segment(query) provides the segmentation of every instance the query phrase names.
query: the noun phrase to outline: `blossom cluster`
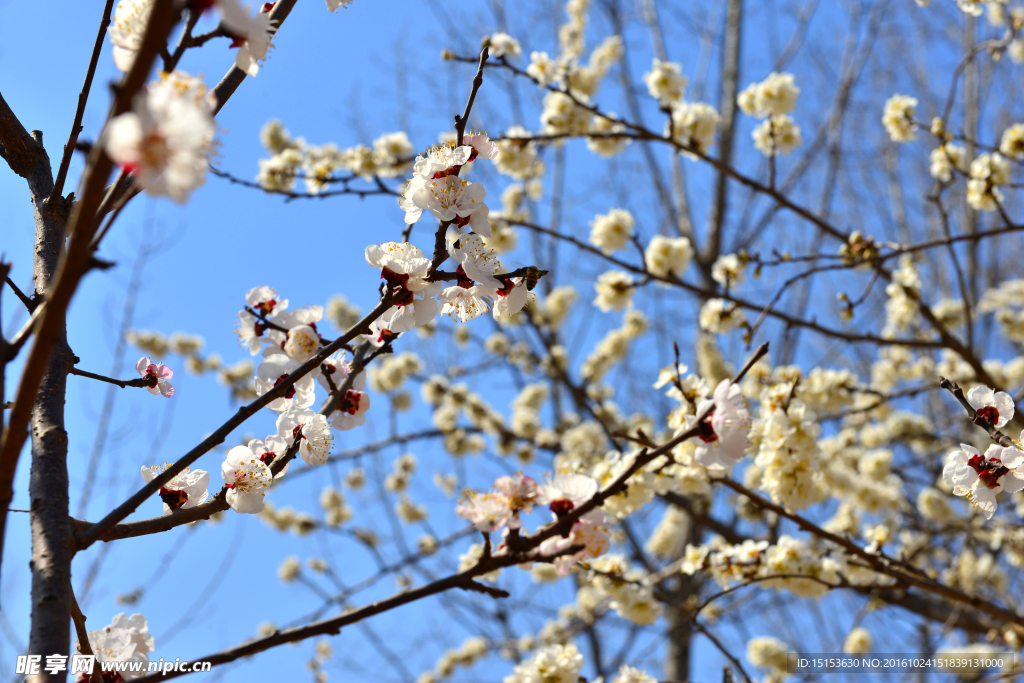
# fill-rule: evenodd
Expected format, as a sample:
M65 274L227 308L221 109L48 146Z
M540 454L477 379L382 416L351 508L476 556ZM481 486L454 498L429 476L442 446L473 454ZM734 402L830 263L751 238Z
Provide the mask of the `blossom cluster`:
M123 612L113 616L112 623L99 630L88 631L88 644L98 662L131 662L140 667L135 671L126 669L119 673L120 677L130 680L145 673L149 664L148 654L155 649L155 640L149 632L146 618L141 614L134 614L129 617ZM75 683L84 683L90 680L90 673L80 673ZM78 653L83 653L82 643L76 639L75 648Z
M789 113L795 109L796 101L800 91L796 85L792 74L772 72L762 81L750 85L738 95L738 105L745 114L764 120L752 133L756 148L766 156L788 154L802 143L800 128L794 122Z
M556 476L546 484L540 485L531 477L520 475L499 477L493 491L484 494L468 491L455 512L485 533L503 530L503 536L513 529L521 528L520 513L529 513L535 504L549 506L555 523L576 508L588 502L598 492L598 483L593 478L578 474ZM537 550L539 557L553 562L561 575L568 574L572 566L583 559L598 557L608 551L610 544L606 513L599 509L594 509L575 519L567 536L555 536L542 542ZM575 546L583 547L572 553L565 552Z
M343 150L330 143L320 146L310 144L301 138L293 138L280 121L271 119L261 130L260 141L271 156L259 161L259 172L255 181L267 191L293 193L297 179L302 179L309 194L318 194L329 189L332 183L347 179L338 173L345 170L353 177L360 177L366 180L398 177L412 168L413 148L406 134L402 131L380 135L370 146L360 144Z

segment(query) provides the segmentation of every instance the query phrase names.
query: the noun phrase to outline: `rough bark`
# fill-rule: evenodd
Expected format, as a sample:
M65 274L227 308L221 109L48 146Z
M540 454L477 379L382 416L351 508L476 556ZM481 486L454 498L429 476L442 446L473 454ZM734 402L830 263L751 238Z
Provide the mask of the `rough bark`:
M30 474L30 500L32 539L32 614L29 648L31 654L47 655L68 653L70 645L68 623L71 608L70 571L74 548L73 529L70 523L67 462L68 440L64 419L66 381L71 362L71 351L67 343L66 328L63 324L38 391L30 422L32 462ZM34 173L28 177L35 217L36 230L34 278L36 292L45 297L52 284L62 252L70 202L59 199L52 204L48 198L53 188L49 159L42 147L41 133L33 132L39 149ZM28 679L33 683L65 680L65 674L49 675L42 672Z

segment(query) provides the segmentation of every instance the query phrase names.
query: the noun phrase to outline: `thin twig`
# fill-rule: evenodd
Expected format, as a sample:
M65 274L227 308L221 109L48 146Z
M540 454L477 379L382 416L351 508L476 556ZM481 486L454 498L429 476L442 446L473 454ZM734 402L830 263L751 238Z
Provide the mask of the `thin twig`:
M140 378L128 380L120 380L78 369L77 367L71 367L68 372L70 374L84 377L116 385L123 389L127 387L145 387L149 386L148 382L144 378Z
M38 300L26 296L22 291L13 281L9 276L5 274L4 280L18 298L30 313L34 311L38 304Z
M79 135L83 129L81 125L99 58L110 21L114 0L106 0L99 28L97 34L83 86L78 99L78 104L68 140L64 147L61 160L49 201L54 202L62 196L63 188Z
M94 656L85 622L86 618L82 612L72 589L70 593L71 601L71 615L72 619L78 639L78 651L82 654L88 656ZM90 679L91 683L103 683L102 675L100 671L100 667L96 666L94 661L93 669L90 673Z

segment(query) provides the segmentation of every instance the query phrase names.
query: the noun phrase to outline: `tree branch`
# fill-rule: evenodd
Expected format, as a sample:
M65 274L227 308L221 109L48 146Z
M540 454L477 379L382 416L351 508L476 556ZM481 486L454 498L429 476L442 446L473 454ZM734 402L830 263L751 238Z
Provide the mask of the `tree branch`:
M127 387L145 387L150 386L144 378L138 378L130 380L120 380L81 370L76 367L69 368L69 374L80 376L116 385L123 389Z
M54 202L62 196L62 192L71 160L79 135L83 129L81 125L98 61L109 24L114 0L106 0L99 28L97 34L83 86L78 99L78 104L68 140L64 147L53 189L48 200Z

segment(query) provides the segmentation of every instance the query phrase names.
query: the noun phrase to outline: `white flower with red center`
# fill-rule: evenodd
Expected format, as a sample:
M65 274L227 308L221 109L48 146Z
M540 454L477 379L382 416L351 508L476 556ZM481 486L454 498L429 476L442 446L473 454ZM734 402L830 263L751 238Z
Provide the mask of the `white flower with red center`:
M494 291L502 288L504 284L494 277L500 266L493 250L487 247L480 236L475 234L459 237L457 248L454 244L449 244L448 251L451 258L460 264L456 270L467 279Z
M271 23L269 15L276 3L266 2L262 4L259 11L255 16L251 15L249 6L243 6L236 0L216 0L216 7L221 15L224 27L233 39L231 48L239 48L236 57L236 66L250 76L255 77L259 70L258 61L265 58L270 47L276 28Z
M288 299L279 299L276 291L267 286L259 286L249 290L246 294L246 305L258 314L256 315L244 310L238 313L239 324L236 329L240 344L249 350L250 354L254 356L259 352L262 346L262 341L267 331L267 325L265 321L257 317L269 318L284 311L288 305Z
M943 470L944 481L952 487L955 495L967 497L974 506L980 508L987 519L991 519L996 509L996 493L1002 491L1014 493L1024 488L1024 470L1019 475L1016 471L1024 462L1024 453L1017 449L991 445L983 456L976 448L961 443L961 449L951 453Z
M366 338L372 345L378 348L389 342L398 336L398 333L391 330L387 326L381 319L377 319L370 324L370 333Z
M470 155L469 161L473 161L478 158L483 159L491 159L497 152L497 145L492 141L486 133L468 133L464 135L463 144L474 148Z
M366 247L365 258L370 266L381 268L381 279L385 279L393 287L400 287L411 292L417 292L426 288L431 284L425 279L430 266L430 260L416 247L409 243L400 243L392 241Z
M249 290L246 294L246 302L249 307L266 317L275 315L288 308L288 299L280 299L275 290L268 286L258 286Z
M1003 427L1014 416L1015 405L1011 396L1005 392L994 392L991 388L984 386L976 386L967 393L967 400L976 410L979 416L991 423L997 428Z
M439 293L438 300L442 305L441 313L459 322L466 322L487 312L490 307L486 297L494 295L494 291L480 285L473 285L471 281L460 281L460 285L445 288ZM462 282L467 283L470 287L463 287Z
M603 510L595 509L584 515L575 522L568 537L556 536L543 541L537 550L542 556L550 557L572 546L583 546L583 549L571 554L558 556L553 562L559 575L568 575L575 564L583 559L600 557L610 549L610 533L607 526L607 518Z
M253 439L248 443L248 448L266 465L270 467L276 459L284 455L288 447L287 441L279 435L268 435L265 440Z
M512 514L508 497L498 492L489 492L485 494L470 491L466 493L464 499L456 508L456 514L461 518L470 522L479 530L486 533L495 531L505 526L509 521Z
M413 200L414 196L430 182L438 178L443 178L458 173L462 166L470 161L471 157L478 152L470 145L455 146L448 143L431 148L425 155L418 155L414 162L412 176L401 189L399 204L406 214L405 219L406 224L413 224L419 220L425 207Z
M481 184L467 181L455 175L447 175L425 181L422 185L412 191L410 198L414 206L422 210L429 210L438 220L462 227L469 226L475 233L487 237L491 234L490 223L488 219L489 210L485 203L486 191Z
M167 397L171 397L174 393L174 388L168 380L173 376L173 371L169 368L161 363L152 363L150 357L143 357L136 363L136 369L146 383L147 390L152 394Z
M530 295L524 278L515 278L513 279L505 279L502 287L495 292L492 313L494 320L508 322L526 306Z
M323 361L320 366L320 373L316 379L326 390L331 391L341 387L351 373L352 367L350 362L346 360L346 352L342 350L332 355ZM366 385L366 372L361 372L354 378L351 388L361 391Z
M536 481L531 477L518 474L499 477L495 482L495 490L506 498L512 514L506 524L511 528L519 528L521 524L518 516L520 512L528 513L532 511L533 506L537 501L539 493L539 488Z
M225 499L231 508L240 513L258 513L263 509L265 492L272 480L272 475L268 466L247 446L237 446L229 450L222 465L222 477L228 489Z
M118 613L113 619L111 624L101 629L88 632L89 646L98 662L127 662L142 664L137 673L126 669L123 673L115 671L116 678L108 680L117 681L129 680L141 676L141 672L146 671L149 662L148 653L155 649L155 640L149 632L146 618L140 614L133 614L130 618L124 613ZM84 673L76 680L80 682L89 680L89 673ZM82 653L82 644L76 639L75 648L77 652ZM108 674L105 680L112 674Z
M556 476L546 484L540 486L537 495L537 503L541 505L548 505L549 509L558 517L563 516L591 499L598 492L598 482L591 477L580 474L561 474Z
M122 71L127 71L131 68L137 52L141 46L145 30L154 5L154 0L122 0L118 4L111 21L108 31L113 46L113 57L116 67Z
M158 81L150 84L148 90L138 93L133 101L133 109L112 119L103 134L104 149L113 161L120 166L151 194L168 196L182 204L186 201L191 191L205 183L205 176L209 164L208 157L213 141L215 125L211 110L206 99L196 100L194 87L182 89L175 84ZM180 81L185 77L179 74L175 81Z
M275 326L284 329L269 329L266 334L266 341L277 348L264 349L264 355L279 353L278 349L287 352L285 348L289 343L292 330L301 327L312 328L296 331L297 338L291 342L292 351L301 358L315 342L317 349L305 356L303 361L314 355L319 346L320 335L317 329L317 323L321 321L323 316L323 307L319 305L312 305L297 309L278 313L272 320Z
M448 143L430 148L425 155L418 155L414 163L414 175L425 180L437 179L457 173L461 168L473 158L475 149L467 143L460 146Z
M347 431L364 424L366 420L365 414L370 406L370 399L368 394L360 391L349 389L341 400L337 411L333 415L332 426L341 431Z
M281 344L281 348L288 357L301 364L316 355L320 348L320 336L316 329L309 325L299 325L289 329L284 340Z
M262 396L280 384L299 368L300 364L283 354L277 353L268 357L259 365L255 379L255 388L258 396ZM308 374L299 379L279 397L271 401L266 407L278 412L286 411L294 406L305 408L311 405L315 399L315 386L313 378Z
M238 324L235 330L239 340L239 344L248 350L252 356L257 355L262 347L261 340L266 330L266 324L247 311L240 311L237 316L238 320Z
M696 461L710 470L726 470L741 461L750 445L749 435L752 423L749 408L739 386L726 379L719 383L714 392L711 401L705 400L700 402L697 407L697 414L701 414L713 403L713 409L709 418L700 424L694 456ZM682 430L690 430L696 423L696 417L688 414Z
M414 326L428 324L438 313L438 302L433 298L441 288L440 283L430 283L426 288L414 293L409 291L406 297L381 315L380 323L393 333L398 334L411 330Z
M173 509L192 508L208 499L209 473L203 470L191 470L186 468L183 472L179 473L161 487L158 494L163 502L165 515ZM141 474L145 482L148 483L164 472L171 465L165 464L161 466L141 467Z
M297 438L300 444L299 453L304 461L312 465L320 465L325 463L329 457L333 441L333 437L326 417L309 409L301 408L293 408L277 417L277 433L291 445Z

